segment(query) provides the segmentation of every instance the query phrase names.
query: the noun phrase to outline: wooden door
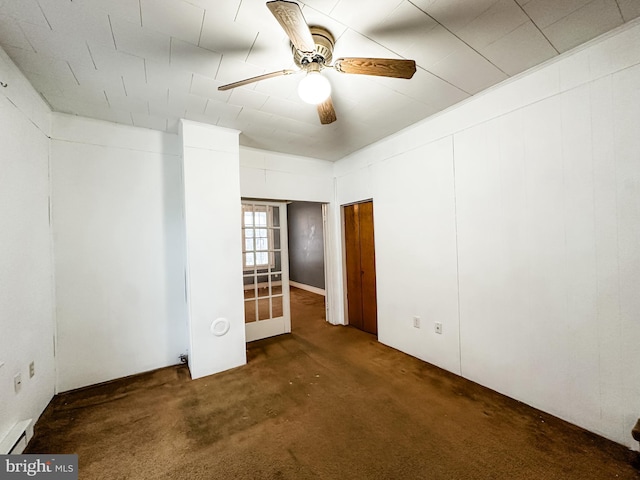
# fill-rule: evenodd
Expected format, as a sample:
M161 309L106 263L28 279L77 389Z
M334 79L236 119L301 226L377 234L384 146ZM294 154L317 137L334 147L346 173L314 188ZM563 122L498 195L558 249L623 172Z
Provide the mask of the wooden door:
M377 314L375 257L373 215L373 202L365 202L344 207L347 286L347 296L349 324L369 333L377 334Z

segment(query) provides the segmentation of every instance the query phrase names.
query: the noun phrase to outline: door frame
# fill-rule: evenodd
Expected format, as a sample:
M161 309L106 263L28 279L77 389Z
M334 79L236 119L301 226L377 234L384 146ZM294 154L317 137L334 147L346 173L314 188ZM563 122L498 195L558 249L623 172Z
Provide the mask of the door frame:
M342 312L344 321L344 325L349 325L347 286L347 273L346 254L345 211L345 207L370 202L372 203L372 207L374 208L374 198L368 198L346 203L339 205L340 219L340 230L341 260L341 266L342 272L341 279L343 287L342 290ZM374 250L375 248L375 211L374 213ZM376 300L377 298L377 286L376 284Z
M346 325L347 323L343 310L346 306L346 292L343 287L346 276L344 268L344 239L342 211L342 206L335 201L326 201L310 199L298 199L294 200L284 199L271 199L246 196L242 196L241 201L272 203L307 202L316 202L322 204L323 219L324 264L325 274L325 320L329 323L335 325ZM288 268L289 259L288 254L286 259Z

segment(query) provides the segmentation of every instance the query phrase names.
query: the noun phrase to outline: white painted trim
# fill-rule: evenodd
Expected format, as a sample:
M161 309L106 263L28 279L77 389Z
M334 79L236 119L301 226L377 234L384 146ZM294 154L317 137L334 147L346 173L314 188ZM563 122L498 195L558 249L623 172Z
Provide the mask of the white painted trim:
M348 307L347 286L348 288L347 278L346 255L345 226L345 217L344 213L345 205L339 206L340 212L340 216L339 220L340 224L340 245L341 249L340 256L340 270L343 288L342 293L342 299L343 319L344 325L349 325Z
M284 334L291 333L290 327L287 327L287 323L291 323L286 321L285 317L278 317L264 321L257 321L246 323L245 327L250 327L246 329L246 343Z
M340 237L341 233L340 220L341 208L335 199L332 203L326 205L326 211L327 215L326 219L325 244L325 290L327 291L326 302L326 308L327 312L326 321L334 325L345 325L343 292L342 263L342 258L340 253L342 246ZM334 190L336 181L334 178Z
M323 289L316 287L300 283L293 281L289 281L290 286L296 287L310 292L324 296L326 296L326 292L325 289Z
M21 454L29 439L27 437L29 434L28 429L32 421L30 418L16 423L3 439L0 442L0 454ZM20 445L20 440L24 437L24 445Z
M268 282L262 282L257 284L258 289L259 288L266 288L270 285L269 284ZM255 284L247 284L243 286L245 291L253 289ZM273 281L275 282L271 282L271 286L280 286L282 285L282 281Z

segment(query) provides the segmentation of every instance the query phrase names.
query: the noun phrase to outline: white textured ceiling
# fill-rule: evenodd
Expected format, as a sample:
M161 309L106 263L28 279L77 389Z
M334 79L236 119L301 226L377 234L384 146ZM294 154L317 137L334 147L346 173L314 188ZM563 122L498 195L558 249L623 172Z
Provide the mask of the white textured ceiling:
M0 44L55 111L176 133L180 117L240 130L242 145L333 161L612 29L640 15L640 0L307 0L298 2L308 23L327 27L336 38L334 57L347 56L415 59L418 72L409 80L342 74L328 68L324 72L333 86L332 96L338 120L330 125L321 125L315 108L299 100L296 90L300 75L282 76L220 93L217 86L294 66L288 39L262 0L0 0Z

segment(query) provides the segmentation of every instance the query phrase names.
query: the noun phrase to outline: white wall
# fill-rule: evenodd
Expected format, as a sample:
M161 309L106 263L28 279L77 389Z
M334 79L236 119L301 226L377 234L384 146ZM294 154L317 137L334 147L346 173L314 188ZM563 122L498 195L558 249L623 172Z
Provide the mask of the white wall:
M242 255L240 179L238 131L182 120L180 126L182 140L188 272L187 285L189 312L189 365L192 378L197 378L246 364L246 353L242 272ZM226 322L227 329L214 327Z
M640 137L637 124L640 117L640 22L636 21L595 41L379 143L335 164L339 204L370 198L374 200L380 341L635 449L630 431L640 414L640 334L638 285L640 281ZM412 328L412 315L421 315L422 329ZM434 334L433 322L443 322L443 335Z
M187 351L187 336L185 286L185 256L182 179L180 142L176 135L54 113L51 144L52 168L53 224L56 280L58 390L63 391L178 363L180 354Z
M0 48L0 80L9 86L0 88L0 338L0 441L18 420L37 419L54 394L55 381L53 349L54 330L53 307L53 283L50 228L49 223L49 110L4 52ZM22 387L19 393L14 392L13 376L18 373L22 376ZM35 361L35 377L29 378L29 364Z
M333 173L333 163L326 161L297 156L265 151L246 147L240 147L240 181L242 197L263 199L309 201L328 203L334 200Z

